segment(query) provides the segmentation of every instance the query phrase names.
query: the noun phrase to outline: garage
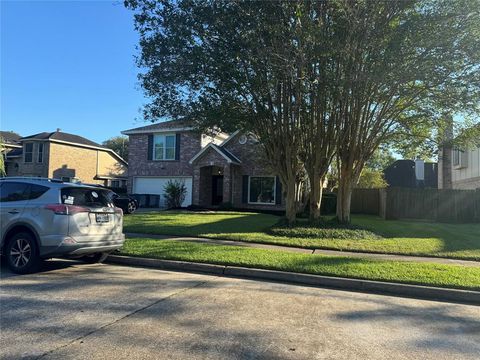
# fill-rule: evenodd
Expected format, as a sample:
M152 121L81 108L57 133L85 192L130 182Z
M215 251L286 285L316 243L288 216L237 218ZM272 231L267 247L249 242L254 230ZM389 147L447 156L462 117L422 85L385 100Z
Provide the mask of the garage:
M187 189L187 193L184 201L182 205L184 207L192 204L192 177L135 177L133 183L133 194L153 194L160 195L160 207L165 207L164 187L168 182L169 180L176 181L184 182Z

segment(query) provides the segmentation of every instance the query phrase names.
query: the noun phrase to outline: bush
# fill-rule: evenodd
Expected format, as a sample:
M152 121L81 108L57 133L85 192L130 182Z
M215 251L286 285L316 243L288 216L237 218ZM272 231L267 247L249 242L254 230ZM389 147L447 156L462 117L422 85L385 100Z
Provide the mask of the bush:
M166 200L167 208L171 209L174 208L180 208L185 199L187 191L187 187L186 187L184 182L175 180L176 181L169 180L164 188L164 195Z

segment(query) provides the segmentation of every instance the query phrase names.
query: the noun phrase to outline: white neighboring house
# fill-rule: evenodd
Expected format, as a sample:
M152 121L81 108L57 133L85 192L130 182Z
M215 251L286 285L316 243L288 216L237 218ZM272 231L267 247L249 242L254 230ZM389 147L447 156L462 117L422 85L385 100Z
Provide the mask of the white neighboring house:
M463 150L456 148L443 148L439 155L439 188L464 189L462 190L480 189L480 144L476 149Z

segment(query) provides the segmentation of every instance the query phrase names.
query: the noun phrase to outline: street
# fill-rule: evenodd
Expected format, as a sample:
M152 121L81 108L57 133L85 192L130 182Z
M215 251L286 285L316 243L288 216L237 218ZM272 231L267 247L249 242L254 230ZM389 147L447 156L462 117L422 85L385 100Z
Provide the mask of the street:
M28 275L13 275L2 266L1 281L1 327L0 348L2 359L36 358L49 359L436 359L477 359L480 353L480 307L419 300L229 278L108 265L88 265L67 261L58 260L47 262L42 273Z

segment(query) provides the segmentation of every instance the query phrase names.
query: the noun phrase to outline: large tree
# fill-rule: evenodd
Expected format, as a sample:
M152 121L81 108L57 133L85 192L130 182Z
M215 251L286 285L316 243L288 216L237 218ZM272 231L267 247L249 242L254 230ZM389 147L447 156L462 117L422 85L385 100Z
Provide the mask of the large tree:
M378 146L399 132L408 132L423 126L435 127L435 115L440 123L444 113L468 108L473 111L478 110L480 82L480 44L477 38L480 32L479 1L430 0L432 1L351 1L340 2L345 14L342 45L345 49L341 74L338 78L339 89L342 93L342 113L344 119L338 140L339 178L337 216L341 222L350 221L350 202L352 190L358 180L363 168Z

